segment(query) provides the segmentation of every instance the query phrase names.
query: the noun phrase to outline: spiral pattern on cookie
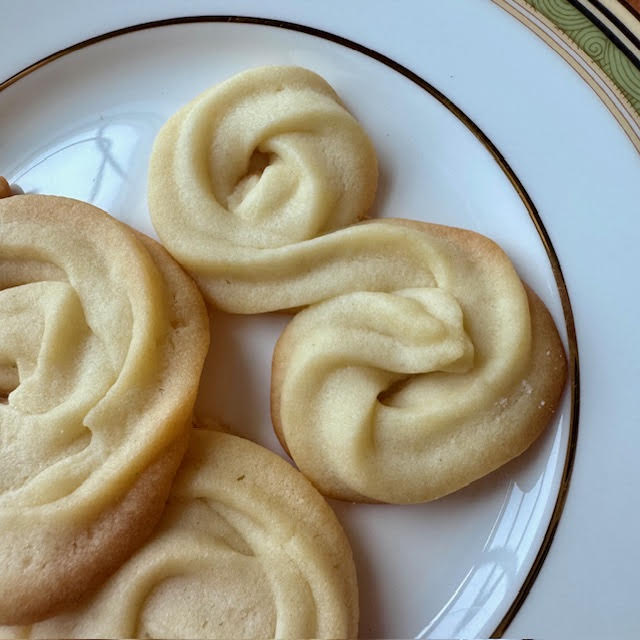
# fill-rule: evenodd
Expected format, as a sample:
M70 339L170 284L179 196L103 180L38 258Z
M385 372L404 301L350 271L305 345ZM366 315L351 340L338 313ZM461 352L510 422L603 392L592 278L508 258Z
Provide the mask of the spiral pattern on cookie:
M386 230L387 279L380 291L352 291L313 305L298 313L284 331L275 348L272 373L272 420L281 441L300 468L324 494L346 500L402 503L428 501L460 488L521 453L545 427L558 402L566 373L563 349L549 313L535 295L525 289L507 256L491 241L473 232L408 221L382 221L364 224L349 231L367 237L372 230ZM345 242L336 252L351 255L365 271L376 258Z
M273 453L253 443L228 434L195 430L159 527L145 547L129 560L97 593L76 610L21 631L23 636L50 637L259 638L347 638L357 636L358 605L355 572L348 541L328 505L301 474Z
M377 161L371 142L353 116L343 106L332 88L313 72L297 67L265 67L244 72L206 91L170 118L156 137L149 167L149 207L154 227L166 248L196 279L206 296L222 309L249 313L259 308L275 309L289 303L277 294L299 256L290 247L361 219L373 201L377 182Z
M53 602L74 587L61 584L47 595L37 584L49 580L48 570L64 572L81 587L92 570L105 572L105 559L83 555L106 532L92 528L105 512L117 510L116 506L156 462L185 437L208 341L206 310L194 285L159 245L139 235L90 205L64 198L29 195L0 200L0 482L0 553L4 574L0 590L4 604L19 593L25 612L42 597ZM158 491L164 491L178 464L180 452L164 473L168 482L158 480ZM111 525L114 531L129 517L139 538L137 516L118 514ZM156 503L153 488L145 501ZM18 611L12 611L2 612L1 619Z

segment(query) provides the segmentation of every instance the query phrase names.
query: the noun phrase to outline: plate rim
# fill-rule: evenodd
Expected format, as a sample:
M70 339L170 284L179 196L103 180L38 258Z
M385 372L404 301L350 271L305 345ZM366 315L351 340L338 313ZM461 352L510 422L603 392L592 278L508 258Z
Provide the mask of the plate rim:
M580 376L577 338L571 302L559 259L536 207L517 175L497 147L478 125L454 102L434 86L409 68L399 63L392 58L356 41L316 27L289 21L264 17L226 14L205 14L191 16L187 15L142 22L105 32L77 42L47 55L41 58L0 82L0 93L20 80L41 68L65 56L110 39L150 29L180 25L210 23L245 24L273 27L301 33L326 40L363 54L383 64L403 76L433 97L467 128L490 154L514 189L525 207L542 243L550 263L561 303L568 347L568 389L570 405L568 439L565 459L557 495L548 525L530 568L510 605L490 637L502 636L526 599L541 569L548 554L566 503L577 448L580 401Z
M520 23L563 59L594 92L620 126L635 149L640 153L640 107L631 103L632 98L637 103L640 98L640 94L637 90L637 79L633 80L622 76L620 72L615 75L612 65L608 68L597 57L596 53L585 48L585 43L581 41L582 28L577 31L561 25L561 18L565 18L565 13L582 18L588 25L590 35L594 35L591 30L596 31L598 43L607 43L632 65L632 72L640 71L640 63L632 58L611 39L612 35L593 13L584 7L594 0L490 0L494 4ZM586 10L579 10L578 5Z

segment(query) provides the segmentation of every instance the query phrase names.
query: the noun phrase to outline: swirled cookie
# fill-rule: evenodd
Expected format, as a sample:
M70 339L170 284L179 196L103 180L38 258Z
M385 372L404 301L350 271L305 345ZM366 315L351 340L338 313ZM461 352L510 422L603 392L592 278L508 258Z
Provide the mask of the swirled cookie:
M428 501L460 488L519 455L544 429L558 404L567 375L563 348L551 317L541 301L523 285L506 255L490 240L473 232L423 223L391 220L367 223L324 237L334 243L335 281L349 285L349 275L343 265L347 255L364 271L361 289L375 285L378 291L352 291L309 307L294 317L279 339L272 360L272 419L278 436L302 472L326 495L347 500L401 503ZM372 283L382 257L386 257L380 279ZM308 291L316 292L309 276Z
M246 71L204 92L169 119L156 137L150 161L148 199L153 225L166 248L195 278L206 297L222 310L244 313L292 306L283 277L312 268L310 254L291 253L290 247L361 219L372 203L377 185L377 160L370 140L322 77L299 67L265 67Z
M7 624L30 623L73 603L103 580L145 540L160 517L173 477L186 447L192 409L209 338L206 310L195 285L161 247L92 206L73 200L51 196L25 195L0 200L0 568L0 621Z
M566 376L566 359L555 327L544 305L523 285L508 258L494 243L474 233L406 221L380 221L345 227L367 209L375 190L375 156L368 140L326 83L310 72L295 68L263 68L241 74L203 94L170 119L156 139L149 172L149 202L154 225L171 252L194 273L210 300L226 311L249 313L300 308L322 302L297 316L280 340L273 359L272 418L279 437L301 469L325 494L350 500L418 502L444 495L491 471L523 451L544 428L558 403Z
M236 436L197 429L193 434L189 449L175 481L164 516L149 542L115 573L98 592L75 611L48 620L29 628L0 629L0 637L209 638L350 638L357 636L358 608L356 577L349 544L336 518L326 502L300 473L269 450Z

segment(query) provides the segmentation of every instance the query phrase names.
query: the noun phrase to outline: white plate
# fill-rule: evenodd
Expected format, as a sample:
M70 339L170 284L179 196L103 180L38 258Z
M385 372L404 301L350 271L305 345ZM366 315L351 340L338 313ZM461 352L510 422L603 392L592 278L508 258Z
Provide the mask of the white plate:
M142 231L153 234L146 206L146 169L153 137L167 117L201 90L243 69L264 64L295 64L313 69L329 81L370 134L378 152L381 176L374 215L407 217L474 229L497 240L510 254L522 276L542 295L566 341L574 329L566 326L558 287L562 280L540 236L536 214L516 178L470 121L425 83L397 65L347 42L339 43L328 35L272 25L215 21L158 26L130 32L80 48L27 74L0 93L2 173L26 192L60 194L92 202ZM571 423L571 393L567 393L560 412L544 436L522 457L462 491L429 505L398 507L332 503L351 540L357 562L361 593L361 634L368 637L443 636L487 636L507 623L534 577L551 533L550 522L567 471L569 444L576 435ZM199 417L219 419L237 433L251 438L283 454L270 426L268 401L271 349L287 319L283 316L235 317L214 313L211 348L197 406Z
M464 109L495 142L523 182L536 205L556 248L571 295L579 343L581 370L580 435L566 505L542 569L507 632L508 637L637 637L640 630L637 613L637 568L640 564L640 520L635 509L640 473L636 452L640 449L639 415L640 355L637 326L639 312L637 247L640 236L640 120L602 72L521 0L468 1L406 0L401 4L380 0L308 2L245 0L240 4L226 0L156 0L152 3L106 3L96 0L51 3L46 0L24 0L3 5L0 20L0 78L7 78L35 60L89 37L133 24L185 14L247 14L289 20L341 34L392 57L431 82ZM624 62L613 47L602 43L593 27L586 28L584 46L606 66ZM532 0L532 4L559 11L558 17L574 30L579 24L567 0ZM0 147L11 124L0 119ZM624 78L634 82L629 64ZM391 618L386 608L379 617ZM427 569L423 581L433 579ZM0 155L0 173L6 167Z

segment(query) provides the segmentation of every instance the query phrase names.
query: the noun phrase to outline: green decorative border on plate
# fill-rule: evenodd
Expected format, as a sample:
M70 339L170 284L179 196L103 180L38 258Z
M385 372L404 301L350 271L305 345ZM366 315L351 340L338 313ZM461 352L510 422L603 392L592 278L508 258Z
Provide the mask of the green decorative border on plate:
M491 0L520 22L562 57L593 90L620 125L635 148L640 154L640 23L631 13L622 14L626 9L615 0Z
M617 87L637 114L640 115L640 70L620 48L594 23L568 0L525 0L525 2L549 19L598 65Z

